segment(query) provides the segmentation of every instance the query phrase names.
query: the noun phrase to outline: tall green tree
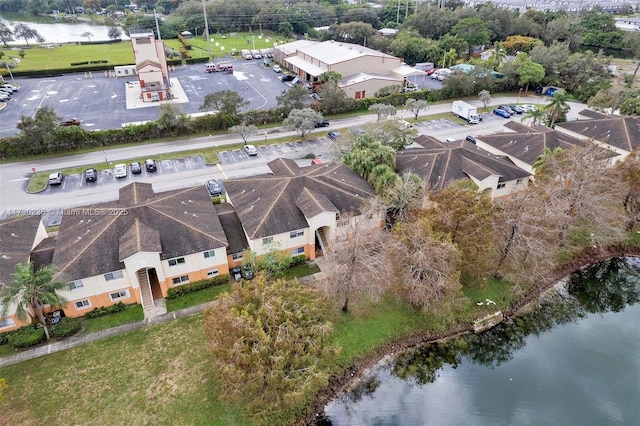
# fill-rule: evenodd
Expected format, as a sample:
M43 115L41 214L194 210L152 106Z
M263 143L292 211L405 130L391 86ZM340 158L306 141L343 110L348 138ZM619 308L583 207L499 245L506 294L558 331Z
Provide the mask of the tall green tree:
M414 118L416 121L419 115L422 110L426 110L429 108L427 100L417 100L412 98L408 98L405 103L405 110L410 111L414 116Z
M544 109L536 106L532 109L531 109L524 114L521 120L523 123L529 119L530 127L535 127L539 124L545 121L547 117L547 111Z
M15 271L11 276L11 283L0 290L0 304L3 308L0 312L0 318L5 316L10 304L16 304L16 316L23 321L29 316L34 321L43 325L48 340L50 336L50 322L44 314L44 305L61 306L66 304L66 299L58 294L58 290L68 289L68 283L54 280L56 269L52 266L46 266L36 270L32 262L16 264Z
M45 106L37 109L33 117L29 116L22 116L21 121L16 125L20 132L18 136L22 143L30 144L30 153L35 154L43 154L49 152L49 148L54 145L51 136L55 132L59 118L52 107Z
M358 174L366 180L369 180L370 175L375 167L380 164L385 164L395 170L395 151L391 147L383 145L375 140L371 135L365 134L358 137L351 151L345 153L343 159L344 163L350 167L354 172Z
M286 130L299 132L303 141L306 134L315 128L315 123L323 120L322 114L319 113L310 108L305 108L301 109L295 109L290 112L288 116L283 122L283 126Z
M278 106L284 109L288 112L294 109L303 109L307 104L308 106L309 94L308 89L302 85L295 85L288 90L282 92L276 99Z
M15 37L26 40L25 41L28 47L29 45L29 40L31 39L42 40L41 35L34 29L30 27L25 24L19 24L14 27L14 33Z
M223 90L205 95L203 103L199 108L201 111L218 110L220 114L227 115L231 117L236 117L242 108L246 107L250 103L237 93L237 92L229 90Z
M487 44L489 41L489 33L486 24L480 19L476 17L468 17L460 20L451 30L452 34L466 41L468 48L468 57L471 58L473 53L473 47Z
M532 83L539 83L545 78L545 71L543 66L531 60L527 54L523 52L517 55L515 62L516 66L516 73L519 77L519 85L521 86L525 85L525 93L528 92L529 84Z
M4 47L8 47L8 42L14 40L13 35L13 31L2 21L0 21L0 41L3 43Z
M215 305L206 309L203 316L203 325L214 365L212 372L224 400L242 404L246 416L255 424L290 424L300 414L297 410L308 405L319 390L328 384L327 367L338 352L330 338L332 328L326 318L327 310L321 298L315 290L308 286L281 280L267 283L263 276L258 275L255 279L241 284L235 283L231 293L222 295Z

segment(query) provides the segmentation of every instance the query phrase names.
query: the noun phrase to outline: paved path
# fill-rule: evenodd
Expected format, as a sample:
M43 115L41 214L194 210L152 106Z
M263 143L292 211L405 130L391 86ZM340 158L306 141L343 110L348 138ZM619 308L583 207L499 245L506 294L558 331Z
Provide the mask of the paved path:
M203 311L207 307L216 301L212 301L206 303L171 312L145 320L78 336L71 337L67 339L30 349L8 356L0 358L0 367L4 367L42 356L61 351L110 337L116 335L143 328L147 326L180 318Z

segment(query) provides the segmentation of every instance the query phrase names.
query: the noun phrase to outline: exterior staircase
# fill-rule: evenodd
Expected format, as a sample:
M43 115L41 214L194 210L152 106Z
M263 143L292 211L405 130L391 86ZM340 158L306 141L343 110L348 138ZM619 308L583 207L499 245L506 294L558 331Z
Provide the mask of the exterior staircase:
M166 306L163 299L154 300L152 293L147 270L146 269L142 269L137 272L138 281L140 287L140 291L145 319L149 319L166 313Z
M320 246L320 248L324 254L325 250L329 248L328 247L327 239L324 232L324 228L320 228L316 230L316 235L318 239Z

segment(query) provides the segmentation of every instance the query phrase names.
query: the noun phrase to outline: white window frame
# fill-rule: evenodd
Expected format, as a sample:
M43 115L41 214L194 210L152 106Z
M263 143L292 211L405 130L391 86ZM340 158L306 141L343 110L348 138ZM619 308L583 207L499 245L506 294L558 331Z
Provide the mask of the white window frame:
M303 236L304 236L304 229L300 230L292 231L290 233L290 239L297 238Z
M82 300L72 302L74 303L74 305L75 309L79 311L91 308L92 306L90 299L84 299ZM83 304L81 305L83 306L78 306L79 303ZM84 302L88 303L85 306Z
M304 247L297 247L299 248L292 249L291 252L291 256L297 256L305 253Z
M235 260L239 260L243 258L243 254L242 252L232 253L232 259Z
M262 243L263 245L267 245L273 243L274 237L272 236L268 237L263 238Z
M502 189L506 187L506 182L501 182L497 184L497 189Z
M174 286L177 286L189 283L190 281L189 276L187 275L183 275L176 277L172 278L172 282ZM178 282L175 281L178 280Z
M109 295L111 301L115 301L121 299L127 299L131 297L130 293L128 289L124 289L113 292L112 291ZM117 294L122 294L115 297L113 296Z
M106 282L124 278L124 275L122 271L120 269L119 271L115 271L104 274L104 278Z
M216 269L212 270L207 271L207 277L210 278L215 277L219 275L219 271Z
M69 288L71 291L85 287L84 286L81 280L75 280L70 282L69 283Z
M181 257L177 257L170 259L167 260L169 266L174 266L181 265L186 263L185 257L183 256L179 256ZM173 265L172 263L173 261Z
M204 254L203 253L205 259L210 258L216 257L215 256L215 250L212 249L212 250L205 251Z
M7 318L0 319L0 329L5 328L7 328L15 326L15 321L11 318L7 317Z

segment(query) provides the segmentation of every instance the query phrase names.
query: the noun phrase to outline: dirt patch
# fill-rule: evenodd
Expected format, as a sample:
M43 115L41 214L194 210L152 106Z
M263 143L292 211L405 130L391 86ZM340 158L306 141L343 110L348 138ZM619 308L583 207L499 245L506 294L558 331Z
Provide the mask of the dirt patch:
M384 357L391 356L427 343L431 343L473 332L473 324L462 324L454 328L440 333L420 333L401 340L390 342L380 347L363 359L356 362L341 373L331 377L327 388L318 394L311 410L296 421L294 425L313 425L328 403L346 391L363 378L364 373L373 367ZM553 272L546 278L538 283L535 288L515 303L505 313L505 320L515 317L530 304L537 301L541 295L559 281L575 271L601 261L613 258L631 256L640 256L640 249L630 251L620 247L612 247L607 250L593 250L576 257L574 260Z

